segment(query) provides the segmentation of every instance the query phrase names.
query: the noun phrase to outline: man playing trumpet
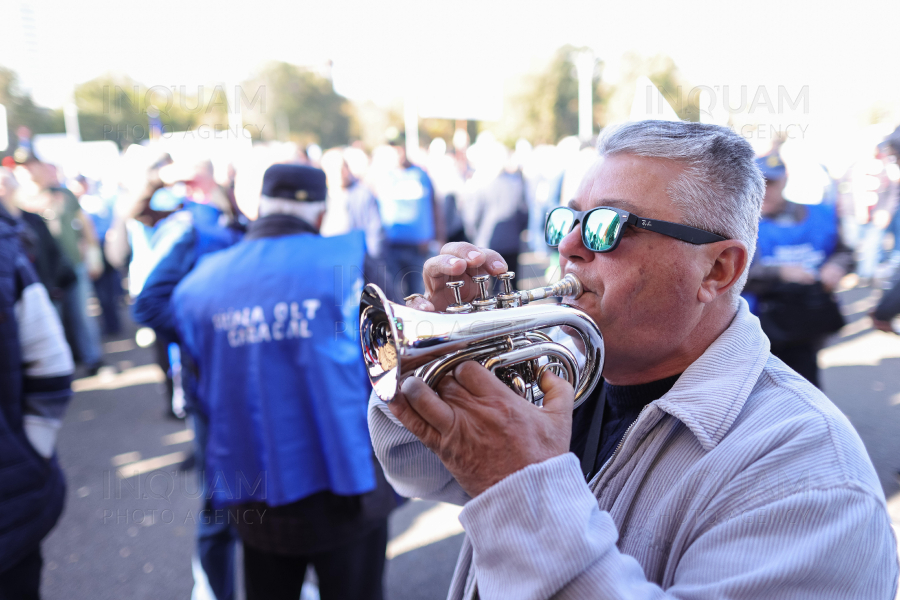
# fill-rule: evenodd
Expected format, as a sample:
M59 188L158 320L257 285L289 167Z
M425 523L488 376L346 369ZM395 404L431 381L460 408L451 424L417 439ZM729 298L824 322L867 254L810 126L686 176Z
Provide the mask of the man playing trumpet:
M573 388L549 371L542 376L543 408L526 402L483 367L471 361L458 366L433 391L418 378L407 378L390 405L372 396L368 421L377 455L396 491L405 495L465 504L460 519L467 533L449 594L450 599L629 598L894 598L898 573L896 546L879 481L859 437L839 410L819 391L769 353L769 341L739 295L755 246L764 184L748 142L729 129L710 125L649 121L626 124L603 135L597 160L571 203L547 215L547 243L558 246L562 271L579 277L585 292L570 304L586 312L602 331L605 343L604 384L573 414ZM416 309L444 311L453 298L445 282L464 280L463 299L474 296L473 274L505 272L503 258L491 250L456 242L424 265L426 295L409 301Z

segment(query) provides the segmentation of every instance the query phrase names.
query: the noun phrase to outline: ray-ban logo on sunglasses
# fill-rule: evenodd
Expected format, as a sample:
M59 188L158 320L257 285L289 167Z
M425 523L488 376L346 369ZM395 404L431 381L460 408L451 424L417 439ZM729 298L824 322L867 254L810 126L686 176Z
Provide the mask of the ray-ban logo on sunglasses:
M641 227L648 227L652 226L652 224L649 220L643 219L641 219Z

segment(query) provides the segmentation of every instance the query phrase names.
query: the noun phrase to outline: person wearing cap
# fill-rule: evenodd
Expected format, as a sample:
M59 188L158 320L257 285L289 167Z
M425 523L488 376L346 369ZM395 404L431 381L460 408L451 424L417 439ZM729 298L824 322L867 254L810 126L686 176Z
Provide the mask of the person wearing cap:
M362 230L326 239L318 234L326 206L326 176L322 170L302 165L275 164L264 173L258 220L251 223L243 241L202 261L174 290L172 305L179 334L198 371L198 400L210 423L204 463L209 495L216 509L226 511L243 541L247 600L299 597L308 564L315 567L322 599L381 599L387 535L387 515L395 505L394 495L374 461L366 424L366 407L370 389L358 338L359 298L363 283L365 244Z
M788 201L783 195L787 180L787 171L779 155L772 154L755 159L766 184L756 253L751 264L744 294L752 312L760 317L763 330L770 339L772 353L816 386L820 386L817 362L817 354L828 334L836 332L843 323L836 304L831 294L852 265L852 253L841 241L835 209L825 204L805 205Z

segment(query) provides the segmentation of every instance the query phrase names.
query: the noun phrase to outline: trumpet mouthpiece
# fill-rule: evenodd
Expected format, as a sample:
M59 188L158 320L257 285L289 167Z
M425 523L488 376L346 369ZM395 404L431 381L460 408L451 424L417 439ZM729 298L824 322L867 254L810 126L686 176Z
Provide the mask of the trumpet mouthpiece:
M519 293L524 304L537 300L552 297L561 296L576 299L583 293L583 287L579 279L572 274L567 274L564 278L552 285L525 291Z

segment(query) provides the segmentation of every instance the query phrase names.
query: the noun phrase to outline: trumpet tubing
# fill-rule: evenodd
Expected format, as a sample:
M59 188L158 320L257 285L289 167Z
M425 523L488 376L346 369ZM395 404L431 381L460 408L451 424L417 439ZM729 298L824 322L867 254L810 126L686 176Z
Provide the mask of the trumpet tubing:
M467 360L476 360L494 373L508 386L525 399L540 405L544 396L537 384L545 371L550 370L566 378L575 389L575 406L581 405L599 381L604 356L602 335L590 317L581 310L567 305L545 304L528 305L531 301L554 296L578 297L582 291L581 283L571 274L552 286L519 292L511 291L512 273L499 276L506 289L494 299L487 296L487 275L473 278L480 289L479 298L469 303L463 303L458 293L462 282L450 282L457 301L444 313L426 312L388 301L381 289L370 283L363 291L360 308L360 335L366 367L376 395L387 403L394 399L403 378L417 375L433 388L456 366ZM579 370L575 356L564 346L555 342L541 330L565 325L578 333L585 349L585 365Z

